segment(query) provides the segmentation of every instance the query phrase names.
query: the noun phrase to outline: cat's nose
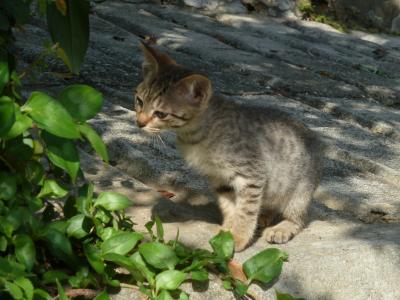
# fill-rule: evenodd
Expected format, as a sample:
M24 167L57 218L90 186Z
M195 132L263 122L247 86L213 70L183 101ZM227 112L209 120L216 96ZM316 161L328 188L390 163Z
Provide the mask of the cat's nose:
M137 119L137 124L139 128L144 128L142 127L146 126L146 123L143 123L138 120Z
M143 114L139 114L137 117L137 123L138 127L142 128L146 126L149 123L150 119L150 118Z

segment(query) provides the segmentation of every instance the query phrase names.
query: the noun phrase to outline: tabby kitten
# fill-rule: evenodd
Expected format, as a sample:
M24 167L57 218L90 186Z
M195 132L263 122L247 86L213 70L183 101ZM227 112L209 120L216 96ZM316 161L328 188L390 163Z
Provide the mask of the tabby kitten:
M213 94L211 82L208 78L178 64L165 54L157 51L145 44L140 45L145 57L143 65L144 80L137 87L135 101L138 126L149 132L159 132L163 130L174 130L177 134L177 146L188 164L207 177L218 196L219 205L223 215L223 228L232 232L234 237L237 251L243 250L254 236L260 216L266 215L270 224L276 217L280 217L280 222L265 229L263 236L269 243L286 243L304 227L308 208L320 176L320 145L315 135L303 125L283 112L270 108L247 107Z

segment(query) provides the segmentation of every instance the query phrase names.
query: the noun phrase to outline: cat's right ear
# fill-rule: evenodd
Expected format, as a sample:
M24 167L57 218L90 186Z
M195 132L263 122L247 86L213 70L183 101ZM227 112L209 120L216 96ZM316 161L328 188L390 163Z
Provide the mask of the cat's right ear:
M139 46L144 55L144 61L142 65L142 69L144 77L151 77L156 75L163 68L169 65L176 64L176 62L167 55L163 53L160 53L145 43L141 41Z
M210 98L211 98L212 94L212 88L210 80L206 77L202 75L196 74L185 77L176 83L175 87L178 92L182 97L186 98L188 103L195 106L201 106L207 103Z

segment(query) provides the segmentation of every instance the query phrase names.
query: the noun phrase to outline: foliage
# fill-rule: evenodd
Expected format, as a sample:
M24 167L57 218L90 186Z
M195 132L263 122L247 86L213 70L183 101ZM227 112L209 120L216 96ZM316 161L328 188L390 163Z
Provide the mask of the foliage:
M116 192L106 192L96 195L92 184L86 180L80 168L79 152L76 146L76 141L87 141L104 161L108 161L107 150L101 139L88 122L100 111L103 101L101 93L86 85L73 85L65 88L55 97L42 92L34 91L27 100L20 94L21 82L16 70L13 41L12 28L21 26L28 21L31 11L31 0L4 0L0 4L0 199L0 299L49 299L56 294L63 300L68 299L74 289L88 292L98 300L109 299L108 290L113 287L136 285L149 299L188 299L188 295L180 289L182 283L188 281L208 281L210 269L222 277L225 288L232 290L239 295L245 295L252 281L270 282L280 274L283 262L288 256L278 249L268 249L244 262L244 275L237 277L230 264L234 251L233 236L228 232L221 232L209 241L213 251L188 248L177 240L165 241L163 226L158 218L146 224L147 233L134 231L132 220L124 215L124 210L133 204L131 200ZM82 0L38 0L36 4L41 14L46 16L50 33L59 55L74 74L79 72L88 43L88 23L89 3ZM128 271L128 276L116 271L120 267Z
M328 7L327 1L318 1L306 0L302 0L298 2L297 7L302 14L302 18L304 19L322 23L329 25L342 32L347 32L349 29L347 25L337 19L335 15Z

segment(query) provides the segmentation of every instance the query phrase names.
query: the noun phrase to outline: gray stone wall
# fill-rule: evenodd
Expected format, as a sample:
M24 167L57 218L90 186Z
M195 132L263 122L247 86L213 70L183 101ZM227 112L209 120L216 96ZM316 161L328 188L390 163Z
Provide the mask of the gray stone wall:
M400 32L400 0L327 0L329 7L337 16L340 20L345 22L351 20L365 27L369 27L387 31ZM195 8L206 10L213 13L222 13L243 14L252 11L266 13L270 16L277 17L287 17L292 18L299 14L295 5L301 0L183 0L184 5Z
M383 30L390 30L394 32L400 32L400 0L354 0L350 1L346 0L329 0L331 9L334 9L338 17L343 20L353 19L364 26L377 28Z

